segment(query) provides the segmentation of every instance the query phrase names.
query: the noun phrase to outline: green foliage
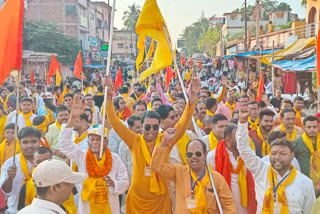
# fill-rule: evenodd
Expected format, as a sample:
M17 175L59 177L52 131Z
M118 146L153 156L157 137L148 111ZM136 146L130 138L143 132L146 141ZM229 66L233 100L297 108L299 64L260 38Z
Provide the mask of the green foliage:
M55 53L59 55L58 58L59 63L68 65L72 65L75 61L79 50L80 50L80 43L77 38L66 35L59 29L58 29L57 25L48 23L41 21L31 21L25 20L23 28L23 49L33 51L40 52Z
M302 6L306 6L307 2L307 0L302 0L301 5Z
M200 52L199 45L198 45L202 35L205 35L207 32L209 27L209 23L207 19L206 18L202 18L204 19L201 19L189 26L184 29L182 35L181 34L181 39L184 40L184 44L187 51L183 51L183 54L189 56L195 53L199 53Z
M207 55L211 57L215 56L216 49L216 45L220 40L220 34L217 26L215 29L213 29L209 28L205 34L201 35L200 40L198 43L198 46L200 50L204 50L204 51Z
M128 30L135 31L136 22L137 22L140 12L140 6L135 4L128 6L128 10L126 11L124 11L122 19L124 22L125 29Z
M242 32L236 33L228 33L226 38L228 43L230 41L240 40L244 39L244 30L240 31Z

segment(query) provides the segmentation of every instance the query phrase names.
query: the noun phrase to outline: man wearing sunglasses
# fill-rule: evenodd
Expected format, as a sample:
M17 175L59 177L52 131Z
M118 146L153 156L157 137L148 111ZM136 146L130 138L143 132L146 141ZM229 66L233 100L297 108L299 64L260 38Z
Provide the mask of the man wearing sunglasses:
M164 137L159 147L156 148L153 154L153 158L151 166L153 170L161 176L166 177L175 182L176 204L176 213L190 214L193 213L209 213L207 214L219 213L219 211L206 164L206 158L207 152L206 145L203 141L196 139L189 142L186 146L187 165L171 164L167 163L166 158L167 154L170 150L168 142L172 143L171 139L175 138L176 130L171 128L166 130ZM210 167L210 170L214 180L215 185L222 207L223 212L226 214L233 214L237 212L233 197L229 187L223 176L216 172Z
M163 137L163 133L159 134L160 120L160 116L157 112L149 111L144 114L142 118L142 124L143 128L142 135L137 134L128 129L117 117L112 102L112 94L111 79L107 77L103 82L108 87L107 112L108 119L112 127L128 146L132 153L133 163L132 182L128 194L126 202L126 214L137 213L148 213L153 214L172 213L172 205L170 192L168 191L169 187L169 180L158 175L153 171L152 171L150 166L152 158L152 153L155 146L160 144ZM195 78L191 82L191 88L189 102L186 107L185 111L175 126L178 131L175 137L170 144L169 148L171 150L174 144L183 136L191 121L197 99L197 94L200 89L200 80ZM169 161L169 152L166 160Z
M255 186L257 203L257 213L288 213L292 214L305 213L310 213L310 212L315 201L315 193L313 183L309 178L299 172L291 163L294 157L292 142L286 139L277 139L270 142L270 163L268 163L256 156L255 152L249 147L249 138L247 125L249 114L247 107L241 107L240 112L240 118L236 134L237 146L241 157L246 167L249 169L253 176L255 182Z

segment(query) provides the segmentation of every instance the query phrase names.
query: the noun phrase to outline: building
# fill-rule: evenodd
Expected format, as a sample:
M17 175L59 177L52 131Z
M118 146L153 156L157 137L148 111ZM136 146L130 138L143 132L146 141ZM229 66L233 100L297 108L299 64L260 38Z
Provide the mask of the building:
M28 3L28 7L25 11L25 19L35 21L43 21L56 24L65 34L75 37L80 41L81 47L86 64L90 64L91 60L102 61L101 45L107 43L109 40L108 36L109 32L111 16L111 6L103 1L97 1L93 2L89 0L33 0Z
M137 38L136 33L129 30L116 30L113 35L112 50L112 58L124 59L127 58L134 58L136 55L136 48Z

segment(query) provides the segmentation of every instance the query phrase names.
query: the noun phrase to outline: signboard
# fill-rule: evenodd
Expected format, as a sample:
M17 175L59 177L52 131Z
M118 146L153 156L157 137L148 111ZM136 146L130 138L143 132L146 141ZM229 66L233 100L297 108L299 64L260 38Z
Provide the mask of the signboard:
M101 47L102 52L103 51L108 51L109 47L109 45L107 44L103 45Z
M97 47L97 38L93 37L89 37L89 42L91 47L92 46Z
M108 56L108 51L102 51L102 56L105 58L109 57Z
M93 46L91 46L91 51L93 52L97 52L98 50L98 48Z

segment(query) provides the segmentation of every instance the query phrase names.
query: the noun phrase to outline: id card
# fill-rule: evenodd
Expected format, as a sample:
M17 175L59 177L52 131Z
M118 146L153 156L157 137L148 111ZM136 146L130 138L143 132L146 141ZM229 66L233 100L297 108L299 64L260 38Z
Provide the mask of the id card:
M152 173L151 167L150 166L146 166L145 168L144 175L147 177L151 177Z
M187 209L193 209L197 208L197 199L191 196L190 197L186 199L187 207Z
M276 214L281 214L281 212L282 204L278 202L277 202L275 203L274 204L274 208L273 213Z

